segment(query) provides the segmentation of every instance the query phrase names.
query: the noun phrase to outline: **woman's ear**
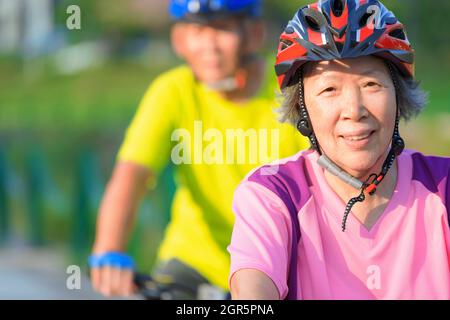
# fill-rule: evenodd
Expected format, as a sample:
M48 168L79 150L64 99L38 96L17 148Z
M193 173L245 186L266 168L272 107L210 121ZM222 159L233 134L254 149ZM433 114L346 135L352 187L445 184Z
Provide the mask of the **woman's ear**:
M184 25L181 23L178 23L174 24L171 30L171 41L172 47L175 53L178 57L183 59L185 55L185 37L183 36L184 32Z
M263 46L266 39L266 26L262 20L252 20L247 22L245 28L246 32L244 48L245 53L252 54L258 52Z

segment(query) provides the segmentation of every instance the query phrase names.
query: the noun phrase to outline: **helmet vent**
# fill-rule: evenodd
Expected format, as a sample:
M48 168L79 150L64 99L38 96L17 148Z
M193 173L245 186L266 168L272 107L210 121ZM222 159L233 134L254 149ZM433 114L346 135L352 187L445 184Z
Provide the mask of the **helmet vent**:
M333 13L335 17L340 17L342 14L344 10L345 4L345 0L332 0L331 8Z
M390 36L398 39L405 40L406 40L406 36L405 32L401 29L396 29L389 32L389 34Z
M305 18L306 21L309 27L315 31L320 31L320 26L318 22L312 17L310 15L306 15Z
M281 50L284 50L289 47L293 44L293 42L289 40L282 39L281 41L280 39L281 45Z

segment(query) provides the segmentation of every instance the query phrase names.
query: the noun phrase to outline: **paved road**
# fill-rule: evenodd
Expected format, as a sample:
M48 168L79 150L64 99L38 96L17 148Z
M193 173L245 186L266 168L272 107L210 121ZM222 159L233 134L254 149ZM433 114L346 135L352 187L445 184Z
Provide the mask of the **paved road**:
M14 248L0 249L0 299L102 299L102 297L93 291L87 278L83 275L81 277L81 289L68 290L66 283L69 276L66 272L68 266L64 251L59 250L20 248Z

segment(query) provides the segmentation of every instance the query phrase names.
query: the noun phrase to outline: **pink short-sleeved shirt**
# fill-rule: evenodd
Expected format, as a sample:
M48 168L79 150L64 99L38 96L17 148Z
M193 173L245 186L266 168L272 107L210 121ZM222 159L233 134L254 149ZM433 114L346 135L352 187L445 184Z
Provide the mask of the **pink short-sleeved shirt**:
M231 257L230 279L238 269L251 268L260 270L269 276L278 288L281 298L296 299L450 299L450 232L449 224L450 192L450 158L426 156L406 149L398 158L398 178L394 193L387 207L374 226L369 231L350 213L346 231L342 233L341 224L345 204L326 182L322 168L317 164L318 154L312 151L302 151L294 156L270 165L261 167L249 174L236 190L233 206L236 218L229 250Z

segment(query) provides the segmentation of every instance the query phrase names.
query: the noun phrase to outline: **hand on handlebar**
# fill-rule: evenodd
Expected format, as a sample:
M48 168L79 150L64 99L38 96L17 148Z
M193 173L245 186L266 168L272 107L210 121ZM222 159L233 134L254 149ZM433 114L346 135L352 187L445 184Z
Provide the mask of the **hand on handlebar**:
M94 289L103 295L109 297L119 296L128 297L136 293L138 289L134 283L133 279L134 275L134 263L131 257L123 253L117 252L105 252L105 253L89 256L89 262L92 285Z

